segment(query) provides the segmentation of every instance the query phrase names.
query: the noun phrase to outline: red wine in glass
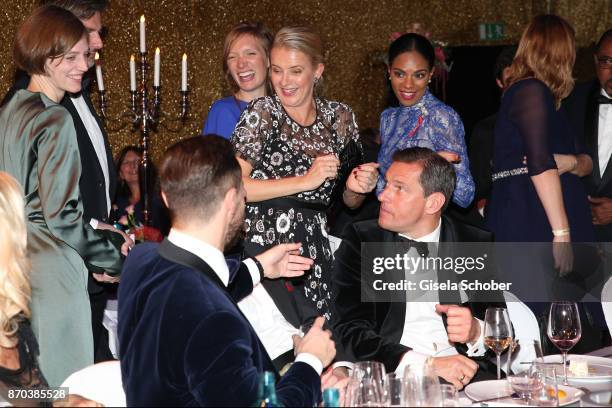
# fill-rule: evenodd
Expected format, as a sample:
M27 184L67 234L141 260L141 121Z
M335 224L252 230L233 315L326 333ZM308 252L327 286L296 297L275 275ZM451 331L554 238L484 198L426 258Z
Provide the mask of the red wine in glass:
M572 339L554 338L550 338L551 342L553 342L558 349L564 351L568 351L579 341L580 337L580 335L577 336L579 337Z
M553 302L550 309L547 330L547 336L562 353L563 359L564 385L569 385L567 379L567 352L580 340L581 334L581 324L577 304L574 302L563 302Z

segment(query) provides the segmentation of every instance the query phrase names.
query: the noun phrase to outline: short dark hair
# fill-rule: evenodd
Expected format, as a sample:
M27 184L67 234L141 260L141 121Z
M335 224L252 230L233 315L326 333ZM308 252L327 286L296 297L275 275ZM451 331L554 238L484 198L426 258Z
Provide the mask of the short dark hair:
M438 192L443 194L445 198L445 203L442 211L449 205L455 188L456 180L456 174L453 165L432 150L424 147L414 147L396 151L392 156L393 162L399 162L408 164L417 163L420 165L422 170L419 178L419 182L424 192L425 198L433 193Z
M61 58L74 47L77 42L86 36L87 32L81 21L73 14L65 9L52 5L45 5L38 8L22 23L17 32L13 47L13 58L18 68L30 74L44 74L46 60Z
M605 32L604 32L598 41L595 48L595 52L598 53L601 47L605 41L607 41L612 40L612 29L609 29Z
M228 190L232 188L239 188L242 182L241 177L241 169L229 141L217 135L206 135L193 137L182 140L169 147L163 157L160 169L161 190L165 195L173 224L178 219L196 219L206 221L213 216Z
M517 46L515 45L511 45L503 48L498 55L495 62L494 69L494 78L503 81L503 74L504 70L512 64L515 54L516 56Z
M71 12L78 18L82 20L86 20L92 17L97 12L103 13L108 6L108 0L42 0L42 4L46 4L58 6Z

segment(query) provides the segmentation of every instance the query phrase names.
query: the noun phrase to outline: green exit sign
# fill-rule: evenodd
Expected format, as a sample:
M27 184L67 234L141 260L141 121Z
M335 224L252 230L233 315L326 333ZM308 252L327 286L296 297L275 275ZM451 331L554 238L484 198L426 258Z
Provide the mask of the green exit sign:
M502 40L505 36L504 23L483 23L479 25L479 36L480 40Z

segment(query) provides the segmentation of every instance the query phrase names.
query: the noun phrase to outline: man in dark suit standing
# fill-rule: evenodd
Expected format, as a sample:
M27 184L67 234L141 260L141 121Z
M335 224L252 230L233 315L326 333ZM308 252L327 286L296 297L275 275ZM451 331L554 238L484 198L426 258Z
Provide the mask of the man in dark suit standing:
M416 248L421 256L428 243L447 242L480 242L493 240L489 232L467 224L462 224L442 215L452 196L456 178L453 166L434 152L425 148L412 148L396 152L393 157L393 162L386 175L386 187L379 196L381 204L379 218L356 223L345 230L344 240L335 255L333 287L336 322L333 329L337 339L357 361L372 360L383 362L387 370L399 372L409 364L431 362L437 375L461 389L477 375L491 372L488 361L475 361L472 357L483 356L486 351L483 342L483 322L475 318L474 313L484 317L485 304L443 303L441 294L438 302L385 301L359 302L363 279L361 275L362 243L389 243L407 241ZM470 306L480 306L481 310L472 310ZM412 295L402 294L402 299ZM440 350L445 352L434 357Z
M562 104L565 109L576 133L578 142L592 158L593 164L593 170L591 174L583 178L591 205L597 240L601 242L612 242L612 159L612 96L612 28L603 34L597 44L594 56L597 79L578 85L571 94Z
M66 94L60 103L68 110L74 122L81 161L81 175L79 185L84 211L83 218L91 223L94 229L111 229L116 232L109 224L109 216L117 182L117 177L109 142L103 125L93 106L88 89L90 85L93 69L90 70L83 80L82 92L78 94ZM108 335L102 323L107 297L103 283L117 283L119 278L106 275L90 273L88 284L92 314L92 326L94 342L94 358L96 362L108 360L113 358L108 345ZM70 11L79 19L87 29L89 48L92 54L90 60L93 68L93 54L103 48L102 33L102 16L108 4L107 0L46 0L43 4L52 4ZM27 88L30 78L25 72L17 71L15 84L5 96L0 106L9 101L17 90ZM133 243L126 235L121 233L131 247Z
M271 278L299 276L312 265L312 260L295 255L301 244L282 244L245 261L234 276L229 270L223 252L232 242L244 224L245 195L240 168L229 141L217 136L187 138L169 148L162 161L160 172L162 196L170 211L172 228L167 239L160 244L141 244L132 251L125 262L119 292L119 333L122 375L128 405L143 406L249 406L256 402L259 378L263 371L275 371L272 362L254 330L235 303L250 293L263 277ZM322 330L324 319L319 317L304 338L295 338L296 361L277 384L277 396L282 406L316 406L321 398L321 370L330 363L336 353L330 332Z

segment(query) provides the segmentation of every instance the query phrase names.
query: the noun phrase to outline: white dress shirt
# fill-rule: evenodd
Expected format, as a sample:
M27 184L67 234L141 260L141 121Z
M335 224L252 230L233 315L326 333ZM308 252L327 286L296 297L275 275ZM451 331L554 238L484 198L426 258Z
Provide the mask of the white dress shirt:
M210 266L226 287L229 282L229 270L223 254L220 250L209 244L173 228L172 228L168 236L168 240L175 245L197 256ZM322 362L315 356L309 353L299 353L294 360L297 362L303 362L311 366L320 376L323 369ZM243 261L247 267L252 278L254 287L254 293L256 288L263 288L260 284L260 276L258 267L252 259L247 259ZM260 333L261 327L259 328L251 322L251 324L269 354L270 352ZM263 310L262 313L267 314L271 314L269 310ZM253 294L250 294L246 299L250 298ZM244 313L248 320L252 320ZM265 289L262 291L267 295ZM239 305L242 311L243 307ZM270 340L267 335L268 341Z
M436 302L413 302L407 301L406 310L402 335L399 343L412 349L405 353L396 369L396 373L401 375L408 364L422 364L430 356L448 356L458 354L455 348L449 343L448 336L441 316L435 310ZM480 336L477 342L473 344L468 343L468 356L482 356L486 351L483 334L484 330L484 323L478 319L481 326ZM400 235L418 242L439 243L441 224L441 219L436 229L429 234L416 239L400 233Z
M77 96L79 97L70 97L86 129L99 161L100 166L102 170L105 182L105 191L107 207L107 216L110 214L111 204L109 193L109 164L107 158L106 149L102 132L97 122L86 103L82 95Z
M284 317L266 290L263 285L256 285L251 294L240 301L238 306L254 328L270 357L274 359L293 349L293 344L292 335L299 334L299 330L289 323Z
M600 174L602 178L609 161L610 157L612 154L612 104L599 104L598 127L598 154ZM601 95L611 99L611 96L607 94L605 90L601 89Z

